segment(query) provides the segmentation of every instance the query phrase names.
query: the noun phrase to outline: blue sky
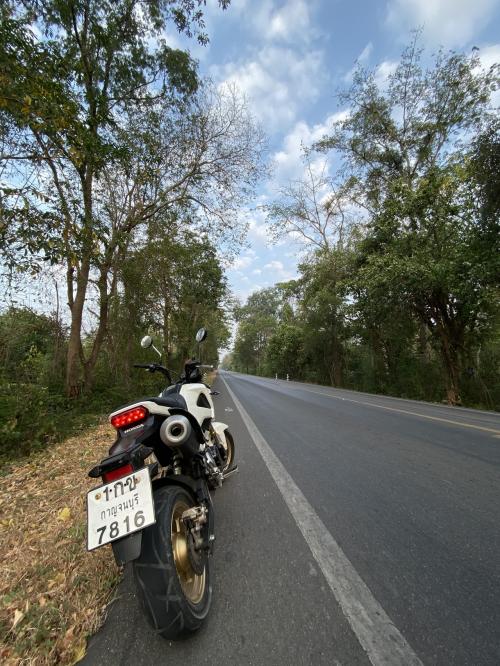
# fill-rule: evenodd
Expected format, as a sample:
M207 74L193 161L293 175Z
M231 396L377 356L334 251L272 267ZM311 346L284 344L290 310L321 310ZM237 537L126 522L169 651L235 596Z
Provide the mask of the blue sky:
M274 199L279 188L302 174L301 145L309 145L327 132L331 121L343 110L337 106L336 91L347 85L356 60L375 70L381 82L392 71L414 28L423 26L423 44L430 53L440 46L469 52L476 45L485 65L500 61L500 0L233 0L226 11L219 10L216 0L208 0L205 15L210 44L205 47L178 35L174 30L166 36L171 45L189 49L199 63L201 72L222 85L226 82L235 84L246 97L250 108L268 136L269 158L274 167L272 176L261 183L255 198L241 216L249 225L247 246L226 270L233 293L242 300L255 290L296 277L298 263L303 247L289 240L273 244L268 236L264 213L258 207ZM38 301L50 309L53 305L52 281L32 286L25 295L19 294L17 299L30 305Z
M254 202L242 215L249 224L248 248L243 249L227 272L232 290L241 300L258 289L295 276L300 248L290 240L273 246L268 237L264 214L257 208L276 197L276 191L290 179L300 177L303 167L301 163L301 144L307 145L324 134L335 114L341 112L336 99L336 91L347 84L356 59L371 68L376 68L381 81L391 72L414 27L423 26L423 43L431 54L439 45L468 52L476 45L486 65L500 60L500 0L287 0L233 0L225 13L218 9L215 1L209 0L205 17L211 44L207 48L189 44L192 54L199 60L201 72L219 83L228 82L236 84L245 95L252 111L268 136L269 156L274 166L273 175L261 184ZM186 42L171 34L171 45L185 46Z

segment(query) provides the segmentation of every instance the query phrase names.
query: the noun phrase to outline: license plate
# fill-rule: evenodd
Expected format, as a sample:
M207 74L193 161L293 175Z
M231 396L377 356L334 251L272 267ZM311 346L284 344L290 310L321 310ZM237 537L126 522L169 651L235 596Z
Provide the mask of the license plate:
M144 468L117 480L93 489L87 495L88 536L87 543L88 550L92 550L120 538L149 526L155 522L154 504L150 476L148 468Z

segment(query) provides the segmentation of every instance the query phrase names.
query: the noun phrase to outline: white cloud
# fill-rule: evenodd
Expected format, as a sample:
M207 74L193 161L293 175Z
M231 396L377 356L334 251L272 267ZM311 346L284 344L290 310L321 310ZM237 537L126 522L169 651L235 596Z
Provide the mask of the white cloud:
M214 67L210 70L216 80L235 85L245 96L255 117L269 130L278 130L294 121L300 109L306 104L314 102L320 94L325 83L325 76L322 71L323 63L323 55L321 51L310 50L301 55L296 49L267 45L259 51L252 60L238 63L230 63L222 67Z
M282 271L284 270L284 266L282 262L277 260L273 260L264 266L264 268L275 271Z
M233 293L243 302L252 294L257 291L261 290L265 285L262 283L254 283L250 285L246 284L244 285L237 285L233 287Z
M489 69L493 65L500 62L500 43L480 48L478 54L481 62L484 68Z
M283 184L292 179L300 178L304 171L303 156L303 147L307 148L311 146L314 142L318 141L330 132L333 124L338 121L345 119L348 115L348 111L340 111L328 116L325 121L311 126L304 121L297 122L289 133L284 137L282 148L272 156L275 167L274 180L279 184ZM318 157L316 161L319 168L319 163L323 164L323 157Z
M378 65L375 71L375 84L382 90L387 89L389 77L395 72L398 66L398 62L394 61L386 60Z
M364 48L360 54L357 59L358 62L363 63L367 62L368 61L373 49L373 45L371 41L364 47Z
M267 231L268 227L265 223L260 224L254 221L250 221L249 226L248 235L256 239L266 242L269 240Z
M407 42L409 30L423 26L425 40L434 45L441 45L449 47L456 47L465 45L483 28L488 24L495 9L498 5L498 0L388 0L386 21L389 26L402 33Z
M253 25L260 37L275 42L279 40L294 44L298 41L308 41L312 38L312 34L309 8L310 4L304 0L289 0L280 7L276 7L274 2L268 0L259 3L259 7L252 6L251 10L253 14Z
M252 272L252 274L256 275L260 275L262 273L261 269L254 269Z
M478 53L481 64L486 70L496 63L500 63L500 43L480 48ZM500 90L495 90L491 96L491 103L494 108L500 106Z
M253 263L253 258L249 256L243 256L237 258L232 261L231 268L232 270L239 271L247 268Z

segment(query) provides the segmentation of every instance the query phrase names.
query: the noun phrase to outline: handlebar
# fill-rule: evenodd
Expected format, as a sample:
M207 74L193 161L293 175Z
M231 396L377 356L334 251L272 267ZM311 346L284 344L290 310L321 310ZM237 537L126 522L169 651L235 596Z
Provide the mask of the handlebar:
M157 371L166 376L169 382L172 383L172 379L169 370L165 367L154 363L149 364L133 364L133 367L146 369L150 372L153 373Z
M170 372L167 368L159 364L153 363L148 364L144 364L134 363L132 367L138 368L142 368L148 370L148 372L153 373L157 371L161 373L166 376L170 384L172 383L172 380ZM197 368L200 370L213 370L213 365L199 364L196 360L193 364L193 368Z

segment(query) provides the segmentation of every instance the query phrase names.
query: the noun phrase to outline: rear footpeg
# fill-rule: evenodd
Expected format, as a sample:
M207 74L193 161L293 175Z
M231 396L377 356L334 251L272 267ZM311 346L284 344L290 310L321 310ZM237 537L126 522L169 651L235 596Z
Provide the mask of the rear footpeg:
M230 469L226 472L224 473L223 478L224 480L232 475L237 472L238 472L238 466L236 465Z

